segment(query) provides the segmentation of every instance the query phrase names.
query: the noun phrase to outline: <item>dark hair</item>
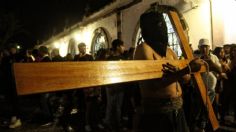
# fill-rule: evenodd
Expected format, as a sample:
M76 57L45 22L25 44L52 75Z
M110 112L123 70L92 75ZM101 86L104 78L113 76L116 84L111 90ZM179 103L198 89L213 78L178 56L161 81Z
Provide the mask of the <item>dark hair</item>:
M32 51L32 55L37 55L35 56L39 55L39 50L37 49L33 49Z
M213 54L215 54L219 59L219 54L222 49L223 51L223 48L221 47L216 47L213 52Z
M47 54L48 52L48 48L45 46L40 46L39 48L39 52L41 52Z
M118 46L124 45L124 42L123 41L119 39L116 39L112 41L112 50L115 51L116 50Z
M224 55L223 59L220 55L221 50L224 50L223 47L216 47L213 52L214 56L215 55L220 59L224 60L225 62L226 59Z
M86 44L82 42L78 44L78 48L84 46L86 46Z

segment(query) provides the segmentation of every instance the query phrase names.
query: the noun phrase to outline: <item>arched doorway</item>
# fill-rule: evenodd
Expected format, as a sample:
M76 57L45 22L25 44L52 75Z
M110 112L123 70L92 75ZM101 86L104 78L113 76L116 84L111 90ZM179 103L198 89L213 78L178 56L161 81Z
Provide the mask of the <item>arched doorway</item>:
M109 38L107 31L106 33L105 29L100 27L101 28L97 28L94 32L94 35L92 43L91 52L94 57L96 57L96 54L99 49L108 49L109 47L109 41L108 36Z
M73 38L69 40L68 49L67 53L69 53L73 56L77 55L76 54L77 45L76 47L76 42Z

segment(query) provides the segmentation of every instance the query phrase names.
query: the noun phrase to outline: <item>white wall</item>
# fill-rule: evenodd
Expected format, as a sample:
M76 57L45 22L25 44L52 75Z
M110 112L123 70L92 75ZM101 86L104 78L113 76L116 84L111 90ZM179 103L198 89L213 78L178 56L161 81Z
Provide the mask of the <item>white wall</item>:
M236 1L234 0L224 0L225 4L224 2L223 7L224 7L222 11L223 11L223 16L224 30L225 28L224 33L224 43L228 44L235 43L236 43L236 27L235 29L236 19L235 15L236 11ZM220 4L221 6L221 3Z
M201 38L208 38L211 42L211 35L213 35L213 42L210 43L214 46L212 48L216 47L217 46L222 46L223 44L227 44L236 43L236 30L235 26L236 20L235 14L236 10L236 1L234 0L212 0L212 21L213 33L211 33L210 9L210 4L209 0L199 0L198 7L189 11L183 14L189 26L189 33L190 43L192 43L194 49L197 49L198 41Z
M210 13L210 5L208 0L200 0L196 9L193 9L183 14L186 21L189 27L189 43L191 43L194 50L197 49L198 49L198 43L199 39L204 38L210 39L209 40L211 44L211 30Z
M90 23L86 25L81 26L69 33L65 36L54 41L49 44L50 49L57 48L59 48L60 54L60 55L64 56L68 53L67 52L69 41L72 38L74 38L76 42L76 44L83 42L87 45L86 50L87 48L86 52L89 53L90 53L92 41L94 36L94 31L99 28L101 27L105 29L107 32L108 37L108 41L109 43L112 39L117 38L117 34L116 19L116 15L114 14L104 18L106 19L102 18L98 19L96 22ZM78 53L78 50L76 50L76 53Z
M116 14L113 14L113 15L106 17L106 19L103 18L93 23L89 24L85 26L84 27L81 32L83 32L82 35L83 33L81 40L79 41L85 42L87 46L87 52L89 53L91 49L92 40L94 36L94 32L97 28L101 27L105 29L108 33L109 34L107 34L109 38L108 37L109 41L110 41L116 38L117 38L117 31L116 18Z

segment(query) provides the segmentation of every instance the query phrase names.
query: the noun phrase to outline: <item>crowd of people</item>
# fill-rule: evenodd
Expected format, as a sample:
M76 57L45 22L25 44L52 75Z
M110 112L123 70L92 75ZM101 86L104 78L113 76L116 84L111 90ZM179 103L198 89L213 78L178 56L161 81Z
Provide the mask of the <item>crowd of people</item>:
M208 72L201 74L218 119L222 123L230 125L236 124L236 105L234 101L234 95L236 91L233 87L236 82L236 45L232 44L221 47L217 47L212 51L210 47L209 39L199 39L198 50L192 52L196 58L191 61L185 68L181 69L170 64L163 65L163 71L164 73L162 78L136 82L118 84L57 92L38 94L34 97L37 101L41 116L45 117L46 123L63 126L65 131L106 131L113 132L127 131L144 132L151 131L176 132L203 131L209 129L208 117L205 111L206 109L197 90L196 85L191 77L192 73L200 71L201 65L207 65ZM22 125L19 101L16 91L12 68L12 64L16 62L51 62L74 61L102 61L143 60L161 60L165 59L172 60L179 60L178 56L168 46L168 41L167 28L162 14L155 12L148 12L141 15L140 20L140 26L142 35L144 42L136 47L126 51L124 47L124 42L120 39L112 40L112 49L100 49L96 54L95 58L86 52L86 43L78 43L79 54L75 55L68 54L64 57L61 57L58 49L54 49L51 54L45 45L31 51L25 50L17 53L17 48L13 45L6 50L0 52L1 56L0 60L1 66L1 77L2 93L11 106L9 128L16 128Z
M33 99L37 100L39 110L40 116L46 121L41 125L51 125L54 123L62 125L65 131L75 131L79 130L81 131L85 130L87 131L91 131L95 129L104 129L105 125L107 129L112 130L114 126L117 130L121 125L119 120L121 116L121 113L125 112L127 117L127 111L123 110L123 98L130 98L130 95L126 95L125 92L128 94L130 90L124 90L123 86L127 87L126 85L120 84L119 85L115 85L100 87L81 89L63 91L63 92L50 93L46 93L34 95ZM30 51L18 51L16 45L11 45L8 49L1 53L1 83L4 89L1 90L1 95L4 95L5 99L11 106L11 111L9 111L11 118L9 122L9 128L16 128L22 125L21 117L24 116L20 111L21 111L19 103L19 97L17 96L12 68L12 63L32 63L51 62L74 61L97 61L114 60L112 61L121 60L127 60L132 58L131 56L134 50L131 47L129 51L125 51L124 47L124 43L121 39L117 39L112 42L112 49L100 49L96 54L95 58L91 55L86 53L86 43L79 43L78 46L79 53L74 56L68 53L65 57L61 57L58 49L54 49L50 54L47 46L41 46L37 49ZM131 102L126 102L124 107L129 107ZM127 84L130 86L133 86L131 84Z

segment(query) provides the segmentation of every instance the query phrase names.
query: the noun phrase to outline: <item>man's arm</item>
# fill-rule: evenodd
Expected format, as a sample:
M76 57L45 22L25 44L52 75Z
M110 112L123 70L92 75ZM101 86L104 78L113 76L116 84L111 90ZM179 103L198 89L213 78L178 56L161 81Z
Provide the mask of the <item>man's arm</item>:
M186 76L184 75L186 75L196 72L200 70L201 66L204 63L199 59L197 58L193 60L184 68L179 70L180 69L178 69L174 66L170 64L165 64L164 63L163 68L162 72L163 70L162 85L165 86L166 86L174 82L179 81L184 79L182 78Z
M189 66L187 66L184 68L183 69L174 71L170 65L163 65L164 69L163 70L164 74L161 83L162 86L167 86L172 83L177 81L183 77L185 75L190 73L191 72L195 72L199 71L202 63L201 64L200 59L195 59L189 63ZM154 51L149 46L145 44L142 44L138 46L137 47L135 51L134 58L136 60L154 60Z
M215 73L221 74L222 72L221 64L220 63L218 58L216 58L218 57L212 54L210 55L212 56L204 57L203 56L203 60L205 60L209 67L209 70L212 71L217 72Z

